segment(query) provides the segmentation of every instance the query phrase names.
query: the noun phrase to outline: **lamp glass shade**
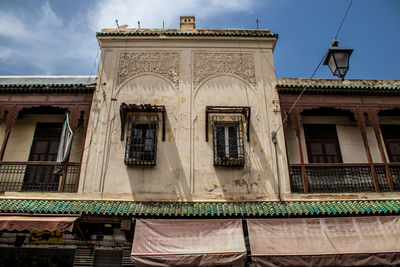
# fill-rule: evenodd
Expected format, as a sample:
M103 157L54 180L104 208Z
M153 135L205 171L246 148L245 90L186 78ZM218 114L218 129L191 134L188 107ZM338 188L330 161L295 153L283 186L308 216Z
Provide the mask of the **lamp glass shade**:
M349 68L349 58L353 51L352 49L348 49L344 47L339 47L331 46L328 51L327 55L324 62L324 65L328 65L333 75L342 78L346 75L346 73Z

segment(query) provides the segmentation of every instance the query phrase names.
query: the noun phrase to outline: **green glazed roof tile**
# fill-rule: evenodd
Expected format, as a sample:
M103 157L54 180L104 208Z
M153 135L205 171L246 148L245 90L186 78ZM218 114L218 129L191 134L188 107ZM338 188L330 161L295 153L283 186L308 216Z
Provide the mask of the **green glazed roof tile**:
M213 216L277 217L288 216L321 216L344 215L400 214L400 200L393 200L371 201L362 200L356 201L297 201L279 202L275 201L267 202L247 202L227 203L209 202L205 203L199 202L146 202L112 201L46 200L18 200L0 199L0 212L5 213L31 213L54 214L92 214L118 216L200 216L208 217Z
M197 29L193 32L182 32L179 30L168 30L154 29L150 30L144 29L129 29L131 30L119 31L120 32L111 31L97 32L95 36L205 36L242 37L270 37L277 38L278 34L270 32L269 30L234 30L212 29Z
M364 92L373 91L400 91L400 80L370 80L362 79L364 80L350 79L343 80L335 79L320 79L314 78L310 79L298 78L278 78L276 88L283 93L287 91L286 89L290 89L303 90L304 88L314 90L323 93L323 91L327 91L326 93L332 89L337 93L346 89L348 90L359 91L360 93ZM317 90L319 89L330 89L328 90ZM339 91L335 90L339 88Z

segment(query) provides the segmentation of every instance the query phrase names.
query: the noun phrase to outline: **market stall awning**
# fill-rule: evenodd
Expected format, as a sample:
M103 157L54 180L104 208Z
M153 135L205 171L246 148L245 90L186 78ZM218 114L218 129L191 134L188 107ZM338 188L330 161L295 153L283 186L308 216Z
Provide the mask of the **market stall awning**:
M226 219L205 220L201 219L193 220L192 219L186 220L181 219L177 220L152 220L138 219L136 223L131 256L132 261L139 265L158 266L180 266L178 265L192 266L229 265L242 262L246 259L246 252L242 224L241 220L236 219L224 220Z
M21 231L27 230L28 231L34 230L43 231L47 230L49 231L53 231L57 230L62 232L65 231L72 231L74 224L78 217L76 216L67 217L51 216L0 216L0 230L14 231L12 230Z
M395 216L363 217L317 218L255 219L248 219L247 221L252 261L265 266L287 266L291 265L302 266L337 266L350 265L354 266L371 265L400 264L400 216Z

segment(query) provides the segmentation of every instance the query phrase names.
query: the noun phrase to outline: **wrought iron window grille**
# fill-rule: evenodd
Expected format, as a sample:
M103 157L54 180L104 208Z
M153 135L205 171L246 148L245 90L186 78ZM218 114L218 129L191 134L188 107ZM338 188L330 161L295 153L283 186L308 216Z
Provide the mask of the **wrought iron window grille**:
M214 165L215 166L233 166L240 167L244 166L245 161L244 154L244 140L243 121L242 116L228 115L212 115L213 135Z
M128 116L129 125L128 126L128 130L126 136L126 142L125 157L124 161L126 165L133 166L152 166L156 165L157 139L158 117L157 115L137 115L133 116Z
M206 106L206 110L205 131L205 138L207 143L209 139L208 133L209 125L209 118L210 114L226 114L226 116L228 116L236 114L236 117L239 113L240 114L244 117L246 124L246 131L247 141L250 142L250 126L251 112L251 108L247 106Z

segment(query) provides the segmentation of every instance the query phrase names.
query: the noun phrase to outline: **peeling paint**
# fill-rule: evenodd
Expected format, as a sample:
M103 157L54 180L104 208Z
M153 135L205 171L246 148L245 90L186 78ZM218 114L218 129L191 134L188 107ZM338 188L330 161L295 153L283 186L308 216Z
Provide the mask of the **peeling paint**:
M201 139L197 136L195 137L196 141L199 141Z
M256 140L254 138L252 139L253 145L254 146L258 145L257 144Z
M155 105L158 105L159 104L159 100L158 99L154 99L154 101L153 101Z
M181 103L184 104L186 102L186 98L182 97L181 99Z
M268 163L271 163L271 156L268 156L267 159Z
M170 128L167 128L168 142L171 142L171 132Z

